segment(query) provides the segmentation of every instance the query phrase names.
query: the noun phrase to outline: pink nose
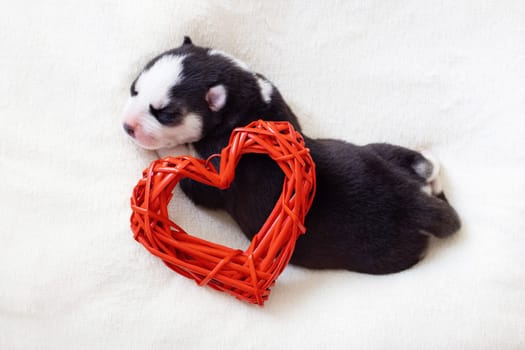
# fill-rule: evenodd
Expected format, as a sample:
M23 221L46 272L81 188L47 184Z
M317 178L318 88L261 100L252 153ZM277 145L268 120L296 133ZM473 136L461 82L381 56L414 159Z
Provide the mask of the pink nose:
M135 132L134 128L130 125L124 122L123 127L125 131L129 136L133 137L135 136Z

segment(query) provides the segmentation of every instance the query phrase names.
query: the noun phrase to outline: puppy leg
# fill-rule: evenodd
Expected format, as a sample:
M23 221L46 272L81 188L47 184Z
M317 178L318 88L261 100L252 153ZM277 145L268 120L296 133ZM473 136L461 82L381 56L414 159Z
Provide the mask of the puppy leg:
M403 147L380 143L375 143L367 146L374 152L388 162L396 166L422 183L422 190L426 193L444 199L442 184L439 176L440 168L440 164L436 156L429 151L418 152Z
M421 154L427 162L431 164L432 170L426 179L426 183L428 183L431 189L431 193L436 196L443 196L443 188L442 183L440 177L440 163L436 156L432 152L428 150L422 150ZM416 162L415 167L420 166L425 162L417 163Z
M211 209L224 209L224 201L222 196L222 192L217 188L203 184L187 178L183 178L179 183L182 190L192 201L194 204L205 207Z
M457 213L451 205L448 202L437 197L420 194L416 200L416 204L411 212L410 223L410 227L418 227L422 232L429 233L437 237L445 237L451 235L459 230L461 226L461 222Z
M431 174L434 166L420 153L400 146L396 146L384 143L373 143L366 146L365 147L392 165L415 178L417 180L424 183Z

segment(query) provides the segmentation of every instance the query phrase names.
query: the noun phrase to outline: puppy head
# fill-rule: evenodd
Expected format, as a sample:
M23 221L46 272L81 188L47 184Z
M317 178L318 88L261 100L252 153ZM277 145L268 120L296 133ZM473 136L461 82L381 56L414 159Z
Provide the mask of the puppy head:
M124 110L124 128L137 144L146 149L154 150L173 147L182 144L195 142L203 138L206 132L221 122L222 112L228 102L228 90L221 78L226 74L233 74L240 69L235 66L235 62L219 55L213 54L212 50L194 45L189 37L185 37L182 46L159 55L149 62L132 84L130 90L130 96Z

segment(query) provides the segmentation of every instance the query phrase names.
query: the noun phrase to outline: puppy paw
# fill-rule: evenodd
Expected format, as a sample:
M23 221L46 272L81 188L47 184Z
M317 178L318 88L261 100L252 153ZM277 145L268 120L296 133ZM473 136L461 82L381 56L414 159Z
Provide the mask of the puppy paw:
M415 163L413 166L414 171L423 178L425 179L426 185L421 189L426 193L437 196L441 194L443 191L442 183L439 175L440 171L440 163L438 159L431 151L427 150L422 150L421 154L425 159Z

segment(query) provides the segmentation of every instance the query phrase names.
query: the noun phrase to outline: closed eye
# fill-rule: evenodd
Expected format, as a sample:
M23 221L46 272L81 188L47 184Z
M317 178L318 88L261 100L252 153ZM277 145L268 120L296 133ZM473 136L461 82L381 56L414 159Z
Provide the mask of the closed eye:
M157 109L150 104L149 107L150 113L156 118L158 122L164 125L168 125L173 124L177 121L177 118L181 115L178 112L170 110L166 108Z

